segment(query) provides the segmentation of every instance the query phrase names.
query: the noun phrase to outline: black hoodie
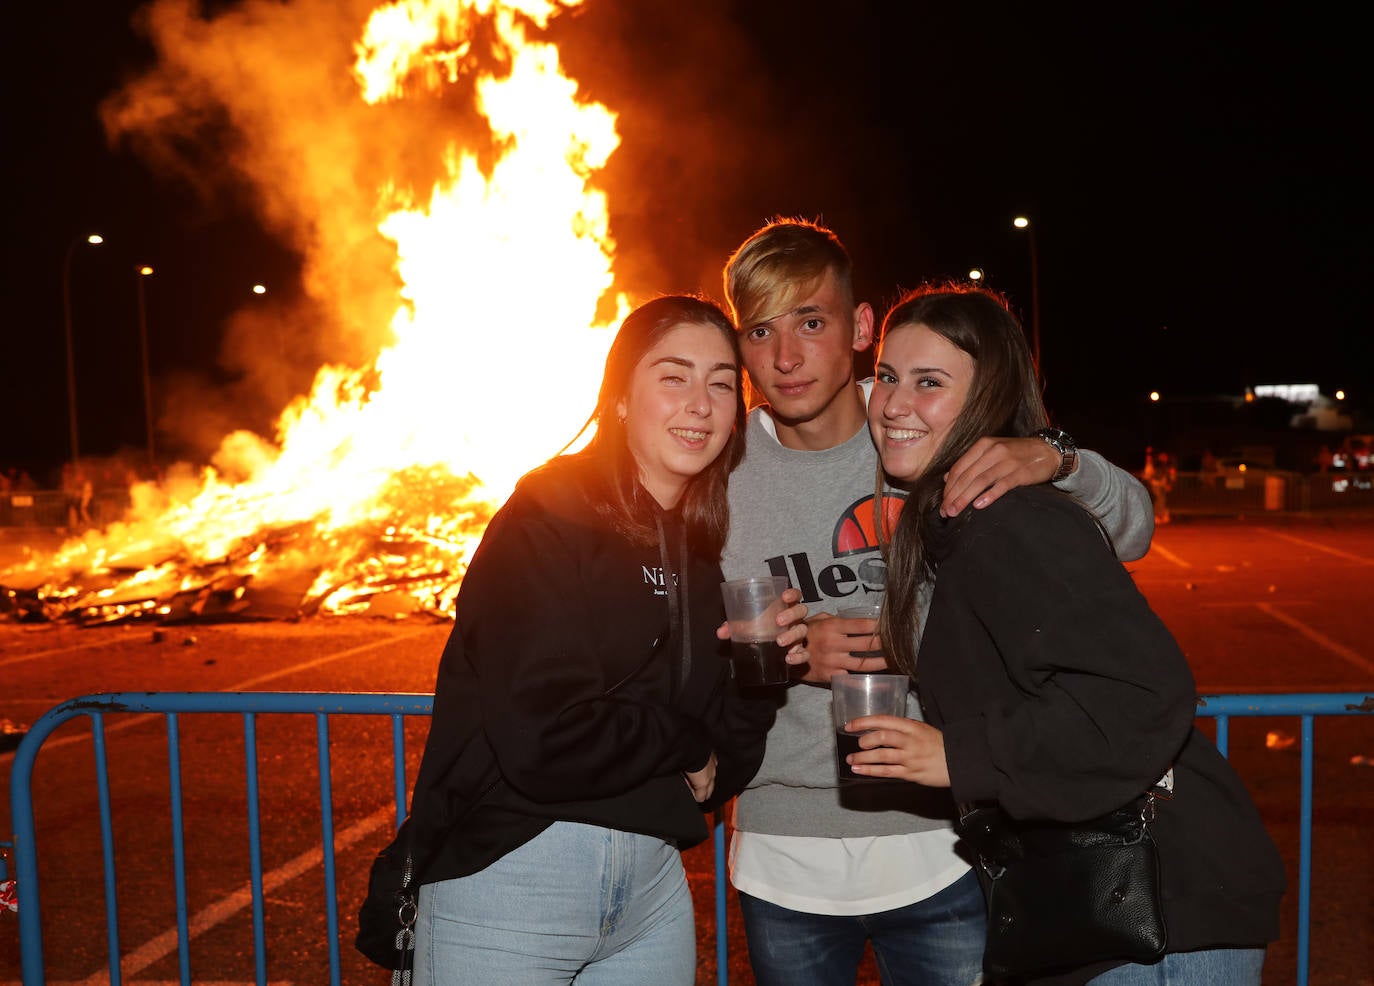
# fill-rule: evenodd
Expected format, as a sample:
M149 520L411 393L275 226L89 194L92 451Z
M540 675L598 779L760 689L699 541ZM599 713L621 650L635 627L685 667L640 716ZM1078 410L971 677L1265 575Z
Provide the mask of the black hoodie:
M686 849L710 834L703 812L732 798L757 770L778 700L770 695L741 698L729 676L727 649L714 635L723 618L718 561L689 552L676 514L651 506L663 532L660 545L641 547L615 531L590 505L591 462L568 456L527 475L491 521L467 571L457 601L457 621L440 661L431 729L412 801L417 857L425 883L476 873L561 819L656 836ZM703 768L713 750L719 760L714 795L704 806L696 803L681 773ZM678 634L672 633L668 592L673 591L688 644L685 664Z
M1286 882L1281 858L1240 778L1211 742L1194 727L1196 693L1192 673L1177 643L1116 558L1090 514L1057 490L1041 486L1015 489L988 507L924 529L927 548L939 571L917 658L918 688L927 721L941 730L955 801L996 801L1013 818L1080 822L1115 809L1147 789L1172 764L1176 786L1173 799L1159 802L1152 832L1158 844L1169 952L1221 947L1261 947L1279 936L1279 901ZM1082 983L1111 964L1034 982Z

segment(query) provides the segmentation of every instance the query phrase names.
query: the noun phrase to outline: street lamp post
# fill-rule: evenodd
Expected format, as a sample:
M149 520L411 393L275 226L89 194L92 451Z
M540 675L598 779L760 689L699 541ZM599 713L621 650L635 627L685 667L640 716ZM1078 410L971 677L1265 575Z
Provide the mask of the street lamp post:
M156 475L156 460L149 365L149 354L144 283L146 278L154 274L152 266L142 265L136 268L136 278L142 365L142 375L146 433L149 467Z
M1037 255L1034 229L1029 218L1022 216L1016 216L1013 221L1013 226L1026 231L1028 240L1031 278L1032 342L1035 364L1039 372L1041 365L1038 259Z
M100 245L104 239L98 234L91 234L84 237L78 236L73 238L68 245L64 254L62 270L62 282L66 359L71 462L74 471L78 468L79 452L78 424L76 396L70 286L72 260L77 246L82 242L92 245Z

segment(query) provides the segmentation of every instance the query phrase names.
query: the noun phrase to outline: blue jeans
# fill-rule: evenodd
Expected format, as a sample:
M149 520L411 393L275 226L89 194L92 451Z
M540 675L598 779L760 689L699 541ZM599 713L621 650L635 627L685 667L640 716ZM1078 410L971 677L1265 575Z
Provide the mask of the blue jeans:
M413 986L437 986L460 983L487 986L534 986L575 983L581 986L694 986L696 975L696 945L693 907L678 849L658 839L580 823L559 822L476 874L420 887Z
M907 906L873 914L850 916L819 915L790 910L740 892L739 896L751 964L758 986L854 986L866 942L871 940L884 986L968 986L981 982L986 920L984 897L972 870L953 884L929 898Z
M1220 948L1167 954L1159 961L1151 964L1132 964L1119 967L1097 976L1089 981L1090 986L1218 986L1259 986L1265 953L1264 948Z

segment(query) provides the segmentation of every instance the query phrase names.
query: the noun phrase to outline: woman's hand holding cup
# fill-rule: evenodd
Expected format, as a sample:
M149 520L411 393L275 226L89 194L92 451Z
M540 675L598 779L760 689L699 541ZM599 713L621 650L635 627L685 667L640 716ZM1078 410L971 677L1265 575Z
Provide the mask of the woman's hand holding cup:
M908 718L889 715L867 715L850 720L843 727L845 732L858 734L859 751L846 757L850 768L856 776L905 780L931 787L949 788L950 780L945 755L942 732L929 724Z

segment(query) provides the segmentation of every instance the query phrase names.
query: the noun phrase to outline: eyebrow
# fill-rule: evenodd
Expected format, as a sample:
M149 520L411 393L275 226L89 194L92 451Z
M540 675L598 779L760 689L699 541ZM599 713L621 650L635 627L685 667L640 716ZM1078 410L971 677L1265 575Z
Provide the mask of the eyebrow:
M769 325L779 319L790 316L797 316L819 314L828 314L828 310L819 304L806 304L779 313L764 319L759 319L751 324L750 328Z
M918 366L910 368L909 373L916 374L938 374L947 377L952 376L948 370L938 367L924 367ZM895 366L885 361L880 361L877 365L891 371L896 372Z
M654 361L650 366L656 366L667 363L690 369L695 369L696 365L693 361L684 357L674 356L664 356ZM738 373L739 369L735 363L721 362L708 367L707 373L722 370Z

